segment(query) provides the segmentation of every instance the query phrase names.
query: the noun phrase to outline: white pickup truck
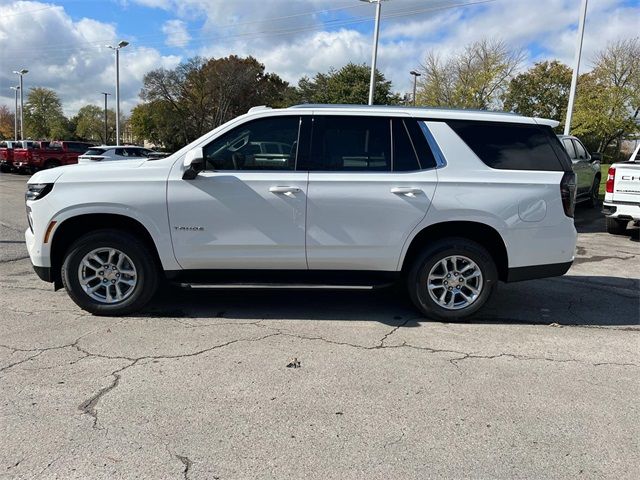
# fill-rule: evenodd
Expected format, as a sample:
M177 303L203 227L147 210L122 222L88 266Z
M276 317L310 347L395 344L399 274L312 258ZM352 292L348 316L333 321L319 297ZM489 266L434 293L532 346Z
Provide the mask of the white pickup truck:
M609 168L606 186L605 198L603 204L603 212L606 216L607 231L612 234L624 234L630 221L640 224L640 143L636 148L628 161L614 164Z

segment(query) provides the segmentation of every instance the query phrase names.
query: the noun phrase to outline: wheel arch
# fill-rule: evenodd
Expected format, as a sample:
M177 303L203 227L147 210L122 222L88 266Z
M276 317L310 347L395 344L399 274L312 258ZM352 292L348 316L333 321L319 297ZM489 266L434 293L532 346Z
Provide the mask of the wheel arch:
M121 230L139 237L150 250L159 268L162 269L162 264L157 246L148 230L140 221L126 215L110 213L86 213L67 218L55 228L51 241L50 254L53 281L56 289L62 288L61 275L61 269L65 255L74 241L81 236L96 230L108 229Z
M448 221L430 225L419 231L413 238L401 262L403 274L407 272L416 257L428 244L446 237L461 237L479 243L490 253L495 262L500 280L506 281L508 272L508 255L506 245L503 238L495 228L484 223L469 221Z

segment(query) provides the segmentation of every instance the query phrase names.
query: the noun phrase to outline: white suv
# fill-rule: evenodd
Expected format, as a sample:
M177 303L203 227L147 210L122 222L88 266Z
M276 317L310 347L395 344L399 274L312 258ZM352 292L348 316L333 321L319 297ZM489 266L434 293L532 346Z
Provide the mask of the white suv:
M576 238L573 217L576 186L570 160L551 128L558 122L498 113L386 107L306 105L278 110L259 107L219 127L167 158L78 168L65 167L39 172L29 180L26 201L29 223L26 240L31 260L39 277L65 289L78 306L97 315L121 315L141 309L151 298L162 280L199 287L244 285L374 287L404 281L416 306L429 318L456 319L476 313L488 300L498 280L507 282L565 274L573 261Z
M83 154L78 157L78 163L82 164L100 161L129 160L133 160L146 159L158 155L156 152L142 147L126 145L122 146L112 146L102 145L100 146L92 147Z

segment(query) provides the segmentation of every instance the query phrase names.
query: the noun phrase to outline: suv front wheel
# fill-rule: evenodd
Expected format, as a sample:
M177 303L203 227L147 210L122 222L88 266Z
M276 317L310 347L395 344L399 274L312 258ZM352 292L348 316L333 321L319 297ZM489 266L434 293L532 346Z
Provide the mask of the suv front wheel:
M407 278L410 297L418 309L428 318L443 320L459 320L474 314L488 301L499 278L494 260L486 249L475 242L461 238L445 238L426 248L415 260Z
M141 309L151 300L158 286L158 269L153 257L146 246L136 237L118 230L99 230L85 235L78 239L67 252L62 267L62 278L63 284L72 300L83 309L94 314L111 316L124 315Z

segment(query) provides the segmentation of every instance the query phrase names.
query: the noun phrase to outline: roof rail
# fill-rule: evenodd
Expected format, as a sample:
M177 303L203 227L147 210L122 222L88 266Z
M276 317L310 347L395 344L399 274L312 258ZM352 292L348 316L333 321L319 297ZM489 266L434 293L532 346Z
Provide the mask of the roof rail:
M251 113L264 110L269 110L272 108L265 105L260 105L262 106L255 106L250 108L247 113Z

